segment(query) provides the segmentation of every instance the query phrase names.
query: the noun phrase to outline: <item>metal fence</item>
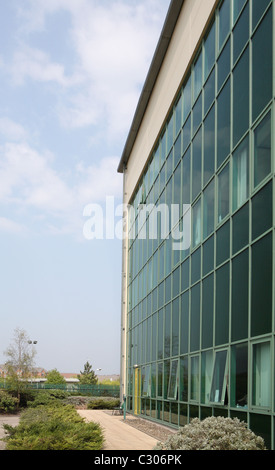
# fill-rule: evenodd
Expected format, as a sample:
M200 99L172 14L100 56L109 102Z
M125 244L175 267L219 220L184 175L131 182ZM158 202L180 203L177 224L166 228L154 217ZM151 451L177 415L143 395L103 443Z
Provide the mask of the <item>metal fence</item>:
M110 385L90 385L74 384L76 383L70 384L51 384L34 382L26 384L26 388L33 390L60 390L75 393L87 394L93 396L98 396L100 397L105 396L118 398L120 395L120 388L117 384L116 386ZM0 389L9 389L10 387L8 383L0 383Z

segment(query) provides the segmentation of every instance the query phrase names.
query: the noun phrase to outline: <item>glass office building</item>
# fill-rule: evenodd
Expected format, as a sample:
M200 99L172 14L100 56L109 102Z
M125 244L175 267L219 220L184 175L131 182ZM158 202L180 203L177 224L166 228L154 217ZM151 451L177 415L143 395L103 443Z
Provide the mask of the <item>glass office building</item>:
M125 268L124 273L124 317L125 347L123 364L125 376L123 393L127 396L127 410L136 415L177 427L183 426L194 417L222 416L237 417L247 422L250 428L263 437L268 447L275 449L274 316L274 292L275 248L274 229L275 101L274 46L275 2L271 0L225 0L208 2L207 18L184 73L148 154L144 156L144 164L126 201L130 205L128 221L128 236L124 243ZM165 213L161 210L155 219L155 231L150 232L150 212L156 207L175 207L179 207L179 216L162 230ZM190 241L175 249L175 232L180 233L184 224L184 210L187 206L189 215ZM178 19L189 1L183 1L169 41L176 41L180 34ZM130 152L122 170L126 174L132 157ZM171 19L175 2L171 2L167 22ZM141 220L140 214L144 207L147 211ZM191 0L198 8L201 0ZM180 50L175 60L181 61Z

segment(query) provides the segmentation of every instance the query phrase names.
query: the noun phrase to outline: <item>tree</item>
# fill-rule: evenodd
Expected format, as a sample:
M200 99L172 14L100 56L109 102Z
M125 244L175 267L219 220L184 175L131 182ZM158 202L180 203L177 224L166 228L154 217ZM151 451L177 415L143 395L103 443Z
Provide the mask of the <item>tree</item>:
M56 370L58 369L53 369L47 373L47 382L45 383L54 384L65 384L66 382L65 378L61 375L59 371Z
M92 369L92 365L90 365L88 361L84 364L84 372L80 371L80 375L78 375L78 377L80 384L87 385L92 385L97 384L98 380L98 379L95 373Z
M7 381L12 389L16 391L19 404L20 401L20 395L26 388L27 380L31 377L34 364L34 358L37 352L32 348L30 346L30 342L27 333L23 329L17 328L14 331L14 336L11 344L4 353L7 358L5 365L7 376Z

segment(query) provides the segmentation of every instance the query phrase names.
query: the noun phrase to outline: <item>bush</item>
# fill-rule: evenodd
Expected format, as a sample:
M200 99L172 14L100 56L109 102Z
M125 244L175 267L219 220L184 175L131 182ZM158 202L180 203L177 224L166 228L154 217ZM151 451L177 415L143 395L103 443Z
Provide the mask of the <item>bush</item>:
M99 425L93 422L85 423L83 418L80 417L74 407L67 405L56 404L51 406L42 406L25 410L21 416L19 425L13 429L11 426L4 425L5 430L10 434L6 439L7 445L7 450L101 450L103 445L103 434Z
M95 400L91 400L87 405L87 409L113 409L120 406L120 400L118 399L99 399Z
M0 413L15 413L13 412L17 411L18 405L18 399L14 397L8 393L3 391L0 391Z
M48 405L52 404L57 400L63 400L68 397L68 393L64 391L60 390L41 390L43 391L38 391L34 392L32 396L32 400L28 401L27 403L28 407L36 407L42 405Z
M210 417L201 422L198 418L193 419L189 425L187 425L174 435L168 438L166 442L157 444L156 450L266 450L264 442L262 438L255 435L252 431L248 429L246 423L239 421L236 417L235 419L219 417Z

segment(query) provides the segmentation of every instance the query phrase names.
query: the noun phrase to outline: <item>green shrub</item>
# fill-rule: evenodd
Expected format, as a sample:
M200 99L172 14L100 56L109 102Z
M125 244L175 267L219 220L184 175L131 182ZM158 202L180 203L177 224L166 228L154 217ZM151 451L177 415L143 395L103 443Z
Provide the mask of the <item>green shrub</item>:
M219 417L210 417L201 422L198 418L193 419L189 425L187 425L174 435L168 438L166 442L157 444L156 450L265 450L265 445L262 438L255 435L252 431L248 429L246 423L239 421L236 417L235 419Z
M28 407L36 407L42 405L49 405L53 403L57 400L63 400L68 397L68 393L64 391L60 390L43 390L41 391L35 391L32 396L32 400L28 401L27 403Z
M120 406L120 400L118 399L98 399L94 400L91 400L87 405L87 409L113 409Z
M7 450L101 450L103 445L103 434L99 425L93 422L87 423L78 414L74 407L67 405L56 404L51 406L42 406L25 410L21 416L19 425L14 428L4 425L5 430L10 434L6 439L7 445Z
M15 413L13 412L17 411L18 403L18 399L14 397L10 394L4 391L1 391L0 389L0 413Z

